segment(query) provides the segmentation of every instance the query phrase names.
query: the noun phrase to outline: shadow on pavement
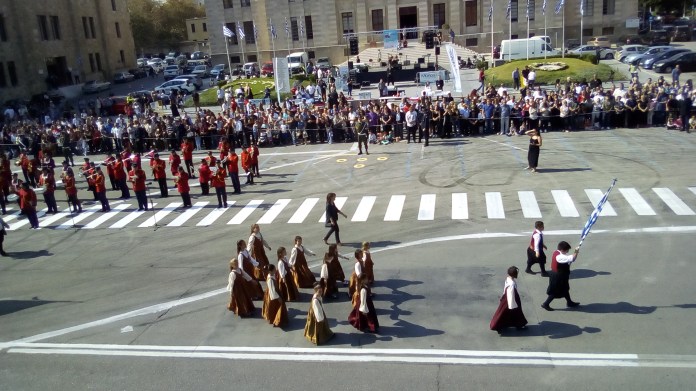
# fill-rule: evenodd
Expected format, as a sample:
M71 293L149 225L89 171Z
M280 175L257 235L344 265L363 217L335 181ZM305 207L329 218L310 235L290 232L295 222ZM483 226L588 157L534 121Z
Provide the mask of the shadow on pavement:
M582 328L576 325L566 323L547 321L543 321L536 325L528 325L526 329L522 330L518 330L514 328L509 328L502 330L501 337L547 337L551 339L558 339L578 336L584 333L592 334L600 332L601 329L594 327L584 327Z
M12 251L8 252L10 258L17 259L30 259L38 257L51 256L54 254L48 250L42 249L43 250Z
M599 276L611 275L611 273L609 272L597 271L586 269L575 269L571 271L570 275L570 279L578 279L589 278Z
M537 171L539 173L548 173L567 172L591 171L593 169L589 168L538 168Z
M578 307L573 308L572 311L601 314L612 313L643 314L648 314L652 313L656 310L657 306L637 306L627 302L619 302L617 303L597 303L583 304Z
M47 304L58 303L70 303L70 301L55 301L41 300L35 297L31 300L0 300L0 316L9 314L31 308Z

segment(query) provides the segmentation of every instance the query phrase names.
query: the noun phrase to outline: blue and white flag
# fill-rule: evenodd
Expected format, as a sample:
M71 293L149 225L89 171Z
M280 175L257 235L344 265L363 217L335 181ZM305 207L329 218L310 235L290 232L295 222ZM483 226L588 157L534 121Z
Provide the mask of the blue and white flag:
M526 7L526 17L529 21L530 17L530 0L527 0Z
M508 0L506 12L506 18L510 18L511 16L511 10L512 6L511 4L511 0Z
M240 39L244 39L245 37L245 36L242 25L238 22L237 21L237 25L238 35Z
M489 22L492 21L493 13L493 1L491 1L491 5L489 10L488 17Z
M545 11L547 4L547 0L544 0L542 6L542 14L545 15Z
M585 0L580 0L580 15L583 16L584 16L584 4Z
M274 26L272 22L272 19L269 19L270 29L270 33L273 40L277 39L277 33Z
M254 38L255 42L258 41L258 31L254 20L253 25L253 30Z
M299 31L300 37L303 37L305 33L304 29L304 25L302 20L300 20L299 25Z
M555 8L555 14L559 14L563 8L564 6L564 0L558 0L558 1Z
M286 36L289 37L290 35L290 30L287 17L285 17L285 28Z
M234 36L234 32L230 29L227 26L223 25L223 35L226 37L230 37L230 38Z
M597 220L599 215L602 211L604 205L607 201L609 195L614 186L618 179L614 179L610 187L603 196L590 216L583 229L581 235L580 246L587 235L588 235L592 227Z

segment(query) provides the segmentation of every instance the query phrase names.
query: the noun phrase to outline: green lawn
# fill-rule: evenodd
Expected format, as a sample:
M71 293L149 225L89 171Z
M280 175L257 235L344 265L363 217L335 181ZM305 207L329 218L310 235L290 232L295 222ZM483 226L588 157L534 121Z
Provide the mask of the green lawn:
M243 79L234 80L226 84L223 88L229 88L234 91L240 84L243 89L246 84L250 86L254 95L254 98L259 99L263 98L266 86L271 87L271 100L275 101L277 99L274 82L274 78L264 77L259 78ZM217 84L216 86L199 92L200 96L200 102L201 106L217 106ZM188 100L186 103L187 108L193 106L192 101ZM296 79L291 77L290 81L291 85L295 85ZM307 85L309 81L304 81L302 85ZM281 98L285 98L285 96L281 96Z
M549 58L547 59L540 59L513 61L497 67L488 69L485 73L486 77L486 83L492 83L496 86L503 84L509 87L513 85L512 80L512 71L516 68L524 69L525 65L533 63L560 62L569 66L565 69L556 71L547 71L537 70L536 84L555 84L557 78L563 81L570 76L572 81L591 80L596 73L601 81L609 81L612 68L605 64L595 65L589 62L574 58ZM627 77L621 73L618 69L612 69L615 71L614 80L627 80Z

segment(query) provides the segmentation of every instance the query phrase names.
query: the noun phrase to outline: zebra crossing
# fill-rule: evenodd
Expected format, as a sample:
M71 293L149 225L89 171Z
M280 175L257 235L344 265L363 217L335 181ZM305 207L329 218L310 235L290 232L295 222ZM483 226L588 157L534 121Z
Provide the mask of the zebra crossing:
M400 194L383 196L369 195L335 198L336 206L345 212L350 222L394 222L413 220L419 221L484 219L499 220L516 218L539 219L552 217L571 218L583 218L589 214L602 197L603 191L599 189L585 189L573 192L562 188L548 191L521 190L514 192L499 192L435 194L406 195ZM138 211L135 203L124 202L114 206L110 212L100 213L101 205L86 206L81 214L71 214L67 208L48 216L45 209L38 211L40 227L61 230L74 228L91 230L99 228L118 229L129 227L148 228L156 225L170 227L205 227L213 225L270 224L284 223L295 224L325 222L324 204L317 196L301 199L282 198L274 201L255 199L244 201L231 200L225 208L215 208L210 201L197 201L191 208L181 209L182 203L177 201L159 205L164 199L153 202L154 211ZM682 216L695 216L696 187L673 189L662 187L644 190L643 194L635 188L618 188L618 192L605 204L601 216L609 217L626 216L655 216L659 214ZM8 214L4 219L10 226L9 230L16 230L28 225L28 219L19 219L19 212L8 208Z

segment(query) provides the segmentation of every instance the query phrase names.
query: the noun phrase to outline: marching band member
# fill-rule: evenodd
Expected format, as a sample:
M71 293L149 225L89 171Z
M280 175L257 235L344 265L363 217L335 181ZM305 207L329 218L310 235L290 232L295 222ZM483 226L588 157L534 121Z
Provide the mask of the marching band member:
M276 270L274 265L270 264L268 267L268 275L266 279L267 288L264 294L262 313L263 318L275 327L283 327L287 326L288 320L288 315L287 308L278 290L278 284L276 280Z
M289 263L292 268L292 272L297 288L309 288L313 287L316 280L314 275L309 268L305 256L305 252L314 256L316 254L302 245L302 236L295 236L295 243L290 255Z
M130 192L127 185L127 177L122 156L118 155L114 163L112 163L114 176L117 186L121 191L121 199L130 199Z
M258 165L259 149L255 141L251 143L252 144L249 148L249 150L251 158L251 170L254 176L260 178L259 166Z
M278 265L278 273L279 277L278 280L279 290L285 302L289 302L296 301L299 297L299 292L293 278L287 259L287 253L285 247L280 247L277 249Z
M206 159L202 159L198 170L199 174L199 181L201 189L201 195L209 195L209 183L212 177L212 172L209 167L207 163Z
M179 166L178 169L178 174L175 178L175 184L180 195L182 199L184 208L191 207L190 187L188 182L189 178L188 174L185 172L183 167Z
M234 149L231 149L228 154L226 162L227 170L231 179L232 184L234 189L234 194L241 194L241 188L239 178L239 168L238 164L239 158Z
M140 152L137 152L132 155L132 160L131 158L132 165L138 168L142 168Z
M10 193L14 194L19 195L20 190L22 189L22 185L24 182L19 179L18 174L19 173L14 172L16 173L12 173L10 189ZM18 204L21 205L21 199L18 198L17 201ZM22 215L25 213L20 209L20 215Z
M237 243L237 259L239 263L239 267L247 274L251 277L254 273L254 267L258 267L258 263L249 253L246 248L246 242L240 239ZM260 299L263 295L263 291L259 282L251 278L245 282L245 287L248 295L255 300Z
M38 218L36 212L36 207L37 201L35 192L30 188L28 183L21 183L21 187L19 191L19 196L20 208L24 215L25 214L29 221L32 229L39 229L39 223Z
M214 157L212 151L208 151L208 153L205 159L210 167L216 167L217 162L217 158Z
M247 147L243 146L241 153L241 165L245 172L247 179L245 184L253 184L253 172L251 171L252 163L251 156Z
M218 201L218 208L222 208L224 206L226 209L228 206L227 202L226 185L225 181L227 175L224 167L219 160L217 163L217 168L216 172L212 176L211 181L211 185L215 188L216 194Z
M230 144L226 137L223 136L220 140L218 145L219 153L219 159L221 160L225 158L230 150Z
M62 180L64 184L64 189L66 193L69 205L73 206L72 207L71 212L82 213L81 203L77 197L77 188L75 182L74 174L72 170L68 170L70 171L65 171Z
M192 143L189 139L185 139L181 144L182 155L183 157L187 172L191 178L195 178L194 174L195 170L194 165L192 160L193 158L193 151L194 147Z
M311 300L306 323L304 333L305 338L314 344L319 345L324 343L331 339L335 334L330 330L323 307L322 298L322 287L318 282L314 286L314 294Z
M102 206L101 212L106 212L110 211L110 207L109 202L106 196L105 178L102 172L101 167L98 166L94 175L94 181L95 191L97 195L98 199Z
M155 178L158 182L161 194L161 198L168 198L168 192L166 178L166 162L165 162L159 158L159 154L155 153L150 161L150 165L152 169L154 180Z
M20 154L19 158L18 159L15 163L15 165L20 166L26 182L31 184L30 180L29 173L30 160L26 152L26 151L23 150Z
M181 159L179 155L177 154L175 150L172 150L169 157L169 162L172 175L173 176L179 175L178 174L178 169L181 164Z
M85 162L83 166L80 170L83 177L85 177L88 185L87 190L93 192L94 201L98 201L98 198L95 189L93 177L94 171L94 167L89 158L85 156L84 160Z
M51 174L51 175L55 175L55 162L50 152L46 152L43 156L41 160L41 168L48 168Z
M250 235L247 246L247 251L249 251L251 255L259 264L254 270L253 277L260 282L266 278L266 270L269 264L269 261L265 252L266 247L270 252L271 248L265 240L260 231L260 226L257 224L252 224L250 231Z
M133 190L135 192L136 198L138 202L138 211L148 210L147 202L146 185L145 183L146 179L146 175L145 171L138 167L133 165L131 170L129 172L129 180L132 184Z
M230 260L230 270L227 289L230 293L230 301L227 307L229 311L233 311L238 317L246 317L252 315L255 309L252 301L245 288L245 280L249 281L252 280L250 276L243 271L240 267L237 259Z
M6 229L9 229L10 227L1 217L0 220L0 255L3 256L8 256L8 255L4 250L3 244L4 240L4 236L8 235L7 234Z
M58 209L56 201L54 192L55 192L56 185L54 176L51 172L47 166L42 169L42 174L39 180L39 185L45 188L43 195L46 204L48 209L47 213L54 214L58 212Z
M120 155L125 165L126 172L130 172L132 168L132 163L130 147L126 146L124 150L120 152Z
M36 188L38 183L38 179L40 175L41 159L36 155L29 160L28 170L29 182L33 188Z
M349 322L352 326L361 331L368 331L376 334L379 330L379 325L373 301L371 297L371 292L367 282L367 276L363 275L362 276L359 281L359 288L355 293L354 304L353 309L349 315Z
M119 190L118 181L117 183L114 167L114 163L116 160L113 155L112 153L109 153L107 157L104 161L103 164L105 164L107 168L107 175L109 178L111 184L112 190Z
M362 245L363 259L362 257L363 265L363 271L367 277L369 286L370 285L371 287L374 283L374 263L371 258L370 247L371 247L370 242L363 242Z

